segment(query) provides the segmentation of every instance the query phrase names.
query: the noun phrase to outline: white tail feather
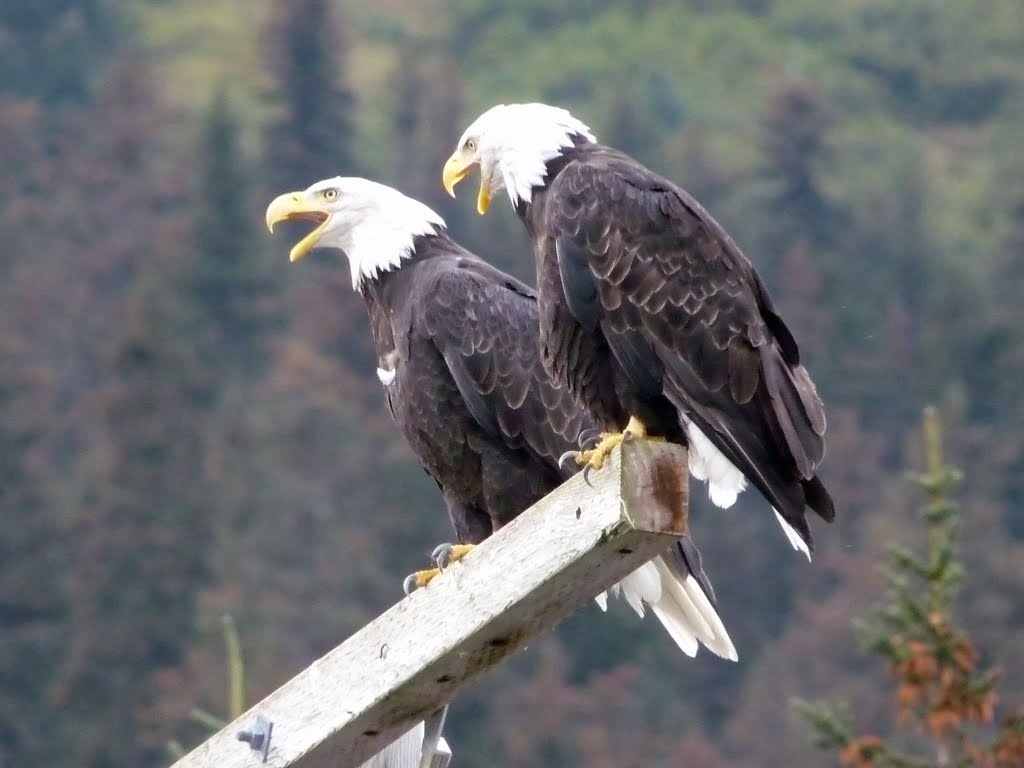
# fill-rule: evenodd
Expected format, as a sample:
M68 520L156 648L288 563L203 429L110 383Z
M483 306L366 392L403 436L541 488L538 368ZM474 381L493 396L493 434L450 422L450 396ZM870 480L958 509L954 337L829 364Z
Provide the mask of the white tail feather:
M709 497L713 504L724 509L731 507L735 502L739 493L745 489L746 481L742 474L711 442L707 437L695 424L683 417L689 441L689 471L694 478L701 481L707 481ZM796 550L805 554L810 561L811 557L809 548L798 532L784 520L777 510L772 508L789 542Z
M625 599L640 616L644 617L644 602L648 605L682 651L689 656L695 656L701 642L717 655L735 661L739 657L720 618L695 579L690 576L680 581L660 555L640 567L610 589L613 594L621 590ZM596 598L603 610L606 605L607 593L603 593Z
M699 642L696 636L674 619L671 613L656 605L651 607L655 615L683 653L692 658L696 656L699 648Z
M645 617L644 602L655 607L662 599L662 585L659 572L652 565L653 561L649 561L624 578L619 584L624 598L641 619Z
M660 557L657 564L663 573L663 588L668 584L668 591L675 595L677 605L686 606L689 613L693 615L692 624L699 623L705 630L705 634L697 636L712 652L721 657L734 661L738 660L737 652L720 617L696 579L690 576L681 581Z
M773 508L778 521L782 528L788 540L795 550L804 553L809 561L811 560L811 554L807 544L799 533L780 515L778 511Z
M746 488L746 480L740 471L713 445L709 439L695 424L683 417L689 442L689 470L694 479L708 482L708 490L711 501L720 508L728 508L734 504L739 493Z

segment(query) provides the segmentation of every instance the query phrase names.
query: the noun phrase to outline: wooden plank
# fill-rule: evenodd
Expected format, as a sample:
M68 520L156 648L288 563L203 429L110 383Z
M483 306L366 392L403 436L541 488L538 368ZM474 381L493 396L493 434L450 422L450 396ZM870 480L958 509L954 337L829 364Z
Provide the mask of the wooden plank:
M687 458L683 448L662 442L633 440L616 449L602 470L591 473L592 488L578 474L454 565L425 588L402 600L176 763L175 768L254 768L263 762L263 753L237 740L238 731L251 728L260 716L274 724L265 765L277 768L342 768L359 766L450 700L461 688L584 605L647 560L661 553L688 529Z

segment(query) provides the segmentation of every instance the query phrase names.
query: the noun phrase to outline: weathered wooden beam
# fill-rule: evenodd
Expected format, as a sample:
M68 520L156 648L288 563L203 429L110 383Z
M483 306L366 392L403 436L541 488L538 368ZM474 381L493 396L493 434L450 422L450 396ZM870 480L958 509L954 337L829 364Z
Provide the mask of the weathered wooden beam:
M255 768L263 763L264 753L238 740L238 732L251 729L259 717L274 723L265 764L274 768L344 768L359 766L450 700L464 686L581 607L653 556L662 552L688 530L687 457L684 449L667 443L634 440L615 450L603 469L591 474L592 488L577 474L424 588L414 592L332 650L175 764L175 768Z

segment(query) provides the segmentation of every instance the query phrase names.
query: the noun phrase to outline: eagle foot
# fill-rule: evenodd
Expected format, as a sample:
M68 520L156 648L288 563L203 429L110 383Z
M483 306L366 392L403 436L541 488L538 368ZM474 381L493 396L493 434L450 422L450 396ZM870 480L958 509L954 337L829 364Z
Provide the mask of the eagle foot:
M589 475L592 470L600 470L611 452L624 441L638 438L647 439L647 431L645 425L635 417L630 417L629 422L622 433L601 433L596 436L593 430L585 430L580 433L579 439L581 447L581 451L570 451L563 453L559 460L559 466L563 467L568 460L573 459L579 465L584 466L584 480L589 487L591 484ZM599 437L597 444L590 448L583 448L587 444L592 442ZM664 438L649 438L657 440Z
M431 581L442 573L451 564L460 560L473 549L475 545L469 544L456 544L444 543L436 547L431 554L431 560L435 563L435 567L414 572L405 578L403 582L403 590L407 596L417 589L427 586Z
M424 587L432 580L441 574L441 570L437 567L428 569L417 571L407 576L403 582L403 591L407 596L417 589Z
M442 571L451 564L460 560L466 556L476 546L472 544L456 544L444 543L436 547L433 551L431 557L436 564L437 568Z
M591 470L600 469L607 457L615 447L621 443L625 437L624 433L602 433L599 442L593 448L577 451L568 451L559 456L558 466L562 468L571 460L584 467L583 477L588 486L592 485L589 476Z
M591 448L598 444L602 438L609 433L603 433L596 429L583 429L578 436L577 443L582 451Z

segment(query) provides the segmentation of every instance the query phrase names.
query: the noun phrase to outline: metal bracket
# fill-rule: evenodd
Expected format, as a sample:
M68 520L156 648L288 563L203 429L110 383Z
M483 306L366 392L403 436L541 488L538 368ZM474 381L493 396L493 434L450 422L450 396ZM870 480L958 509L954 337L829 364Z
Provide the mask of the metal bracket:
M266 763L270 746L273 727L273 723L269 720L261 715L257 715L253 727L247 730L242 730L237 733L237 740L248 743L251 749L262 753L262 762Z

